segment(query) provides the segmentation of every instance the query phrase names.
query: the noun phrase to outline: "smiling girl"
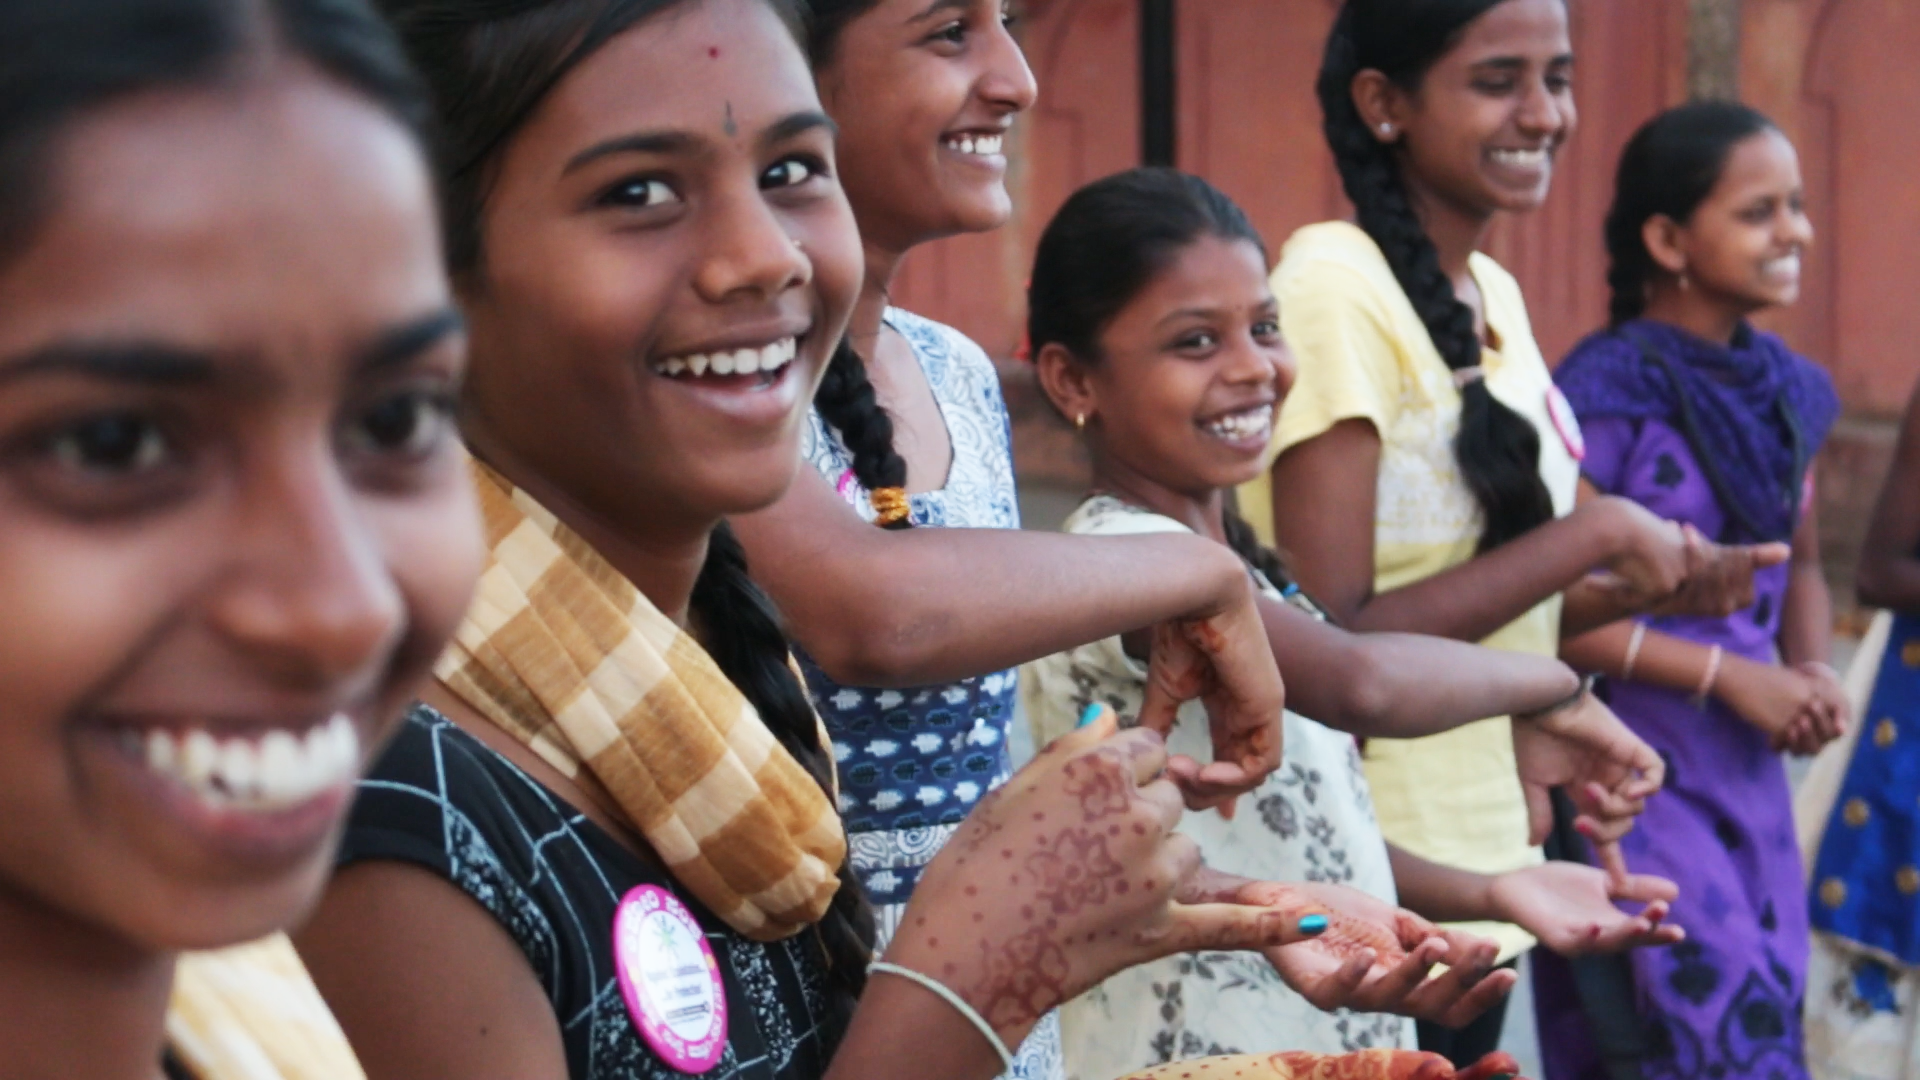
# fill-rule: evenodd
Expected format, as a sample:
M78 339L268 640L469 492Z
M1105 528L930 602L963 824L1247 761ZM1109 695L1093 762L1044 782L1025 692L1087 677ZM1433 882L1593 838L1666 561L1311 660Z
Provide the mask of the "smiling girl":
M433 219L432 184L417 133L425 106L387 30L351 0L75 0L0 5L0 678L0 1074L23 1080L294 1080L357 1076L352 1057L283 938L175 963L186 951L218 949L274 934L302 917L319 897L362 765L385 740L468 602L480 557L472 499L450 414L465 358Z
M1800 1018L1808 954L1808 916L1782 749L1809 755L1842 732L1849 707L1829 660L1832 608L1820 561L1809 465L1840 411L1828 374L1746 320L1798 297L1802 256L1812 238L1797 157L1786 137L1754 110L1730 103L1699 103L1672 110L1643 126L1624 150L1607 228L1613 325L1578 345L1555 375L1588 435L1583 479L1600 492L1626 497L1724 542L1791 542L1792 561L1756 574L1756 603L1723 618L1663 616L1607 628L1568 644L1568 657L1612 676L1615 709L1669 761L1671 797L1651 804L1642 829L1622 843L1637 862L1682 884L1677 910L1701 931L1680 950L1634 958L1633 985L1646 1040L1642 1073L1651 1078L1690 1076L1712 1069L1739 1075L1805 1077ZM1550 994L1542 1005L1549 1074L1559 1080L1605 1076L1581 1025Z
M1329 38L1319 82L1325 133L1357 220L1309 225L1289 239L1273 277L1284 334L1300 371L1277 421L1271 482L1274 532L1306 588L1349 630L1421 632L1544 656L1556 655L1563 629L1588 630L1655 602L1724 613L1749 602L1754 560L1782 561L1785 548L1713 548L1626 499L1606 497L1575 506L1581 440L1577 419L1556 397L1515 280L1479 249L1499 215L1537 209L1550 190L1556 155L1576 127L1568 14L1561 0L1346 0ZM1487 874L1503 873L1539 862L1544 819L1517 782L1511 724L1498 717L1423 739L1372 739L1365 748L1367 771L1386 837L1422 858ZM1421 1043L1467 1061L1494 1043L1501 1019L1496 1008L1463 1036L1423 1024ZM1511 924L1479 924L1511 959L1533 942Z
M893 1076L908 1057L925 1078L989 1078L1055 1004L1119 967L1189 947L1265 947L1327 929L1295 903L1233 903L1240 884L1198 874L1194 849L1169 833L1182 804L1160 739L1099 719L979 805L924 877L872 980L873 914L849 870L834 765L775 616L724 521L780 500L797 473L808 404L855 302L861 261L832 140L799 40L799 12L779 0L389 0L386 6L443 104L442 167L454 284L472 328L473 372L461 400L489 549L478 597L419 706L361 789L334 883L298 944L374 1080L583 1080L684 1075L802 1080ZM1180 671L1209 684L1217 672L1190 654Z
M1462 1024L1503 996L1513 976L1489 973L1498 946L1488 939L1434 929L1412 913L1387 914L1397 902L1434 917L1511 920L1575 955L1678 940L1679 930L1660 926L1672 884L1647 877L1614 883L1592 868L1556 864L1489 876L1435 866L1383 842L1352 736L1289 712L1283 766L1251 796L1250 810L1232 819L1192 814L1179 827L1198 841L1211 867L1264 878L1347 883L1373 896L1383 922L1397 919L1411 934L1406 947L1419 959L1445 958L1450 974L1428 983L1404 971L1372 971L1340 1002L1334 989L1350 976L1309 947L1278 950L1272 962L1228 953L1176 958L1122 972L1062 1010L1069 1074L1093 1079L1208 1052L1339 1051L1413 1045L1411 1017ZM1192 531L1240 553L1270 599L1319 615L1275 553L1260 546L1226 504L1233 489L1260 473L1270 421L1291 383L1293 363L1279 337L1280 312L1268 285L1265 247L1237 205L1201 179L1165 170L1137 170L1091 184L1069 199L1042 236L1032 280L1030 330L1040 382L1060 412L1085 416L1095 492L1067 521L1067 530L1090 536ZM1532 684L1555 671L1574 683L1564 664L1426 637L1392 636L1412 686L1383 685L1388 712L1417 714L1435 731L1504 712L1533 712L1515 725L1523 779L1534 779L1543 738L1575 722L1605 727L1650 759L1603 706L1577 691L1543 707L1532 702ZM1146 671L1120 637L1045 659L1026 668L1025 699L1038 743L1061 737L1090 700L1130 712L1143 697ZM1200 717L1184 717L1169 745L1204 754ZM1281 657L1293 682L1349 677L1344 670L1295 670ZM1614 899L1652 902L1643 918L1628 917L1611 906Z

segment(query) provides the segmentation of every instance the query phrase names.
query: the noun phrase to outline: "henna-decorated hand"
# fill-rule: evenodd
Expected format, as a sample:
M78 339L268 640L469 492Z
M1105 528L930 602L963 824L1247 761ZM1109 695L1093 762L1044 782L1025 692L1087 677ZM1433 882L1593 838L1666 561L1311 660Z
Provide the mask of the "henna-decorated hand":
M1103 707L1097 721L1056 741L974 810L921 878L886 959L942 981L981 1013L1009 1045L1016 1045L1046 1012L1126 967L1183 951L1258 949L1308 938L1295 915L1269 907L1216 902L1182 903L1175 900L1200 864L1195 842L1172 831L1184 811L1180 791L1162 773L1168 758L1160 734L1139 728L1118 734L1114 715Z
M1519 1065L1506 1053L1490 1054L1472 1066L1458 1070L1439 1054L1405 1050L1367 1050L1337 1055L1290 1051L1269 1054L1187 1059L1130 1075L1120 1080L1517 1080Z
M1594 844L1602 864L1612 870L1620 858L1617 843L1631 828L1647 797L1658 791L1664 782L1665 764L1656 752L1622 723L1605 703L1589 693L1574 704L1534 718L1516 718L1512 727L1518 770L1528 805L1532 843L1541 843L1552 826L1551 788L1565 786L1580 812L1574 826Z
M1287 984L1320 1009L1395 1013L1459 1028L1507 995L1518 976L1493 969L1499 948L1491 940L1438 927L1417 915L1349 887L1315 883L1280 883L1255 881L1202 868L1190 886L1198 897L1221 902L1265 905L1286 914L1290 925L1307 915L1320 914L1329 920L1328 930L1311 940L1262 950ZM1442 961L1451 965L1445 973L1431 978L1431 968Z
M1208 618L1164 623L1155 628L1140 724L1165 736L1172 730L1181 703L1198 698L1209 713L1214 761L1203 766L1187 756L1174 756L1166 770L1184 794L1187 807L1201 809L1217 806L1230 818L1234 799L1258 786L1281 763L1284 689L1250 586L1245 601Z
M1655 876L1628 874L1618 881L1602 870L1577 863L1557 861L1495 876L1488 892L1500 919L1520 925L1556 953L1571 957L1623 951L1634 947L1670 945L1685 938L1682 928L1665 922L1669 903L1679 895L1675 883ZM1615 906L1617 900L1646 904L1640 915L1629 915Z

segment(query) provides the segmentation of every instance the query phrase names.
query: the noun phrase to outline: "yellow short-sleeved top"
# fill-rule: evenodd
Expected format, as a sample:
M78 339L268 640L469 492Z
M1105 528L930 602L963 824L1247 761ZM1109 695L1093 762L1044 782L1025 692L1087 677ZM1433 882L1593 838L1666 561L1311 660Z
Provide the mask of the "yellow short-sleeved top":
M1387 592L1472 559L1483 527L1482 513L1459 473L1453 449L1462 406L1452 376L1376 243L1357 226L1335 221L1305 227L1288 240L1273 278L1285 338L1300 369L1278 419L1272 456L1323 433L1342 420L1371 421L1382 440L1374 537L1376 590ZM1417 740L1369 740L1365 763L1383 832L1391 842L1435 862L1493 874L1534 864L1541 854L1528 844L1526 814L1506 718L1496 718ZM1534 423L1541 436L1540 472L1562 516L1573 509L1579 469L1567 443L1578 439L1569 410L1550 411L1551 377L1536 344L1517 282L1491 258L1475 253L1470 267L1483 296L1492 341L1481 362L1490 392ZM1557 654L1561 598L1554 596L1485 640L1487 646L1550 656ZM1269 533L1273 514L1268 481L1264 477L1240 492L1244 514ZM1474 923L1465 928L1498 938L1505 959L1531 946L1533 940L1516 926Z

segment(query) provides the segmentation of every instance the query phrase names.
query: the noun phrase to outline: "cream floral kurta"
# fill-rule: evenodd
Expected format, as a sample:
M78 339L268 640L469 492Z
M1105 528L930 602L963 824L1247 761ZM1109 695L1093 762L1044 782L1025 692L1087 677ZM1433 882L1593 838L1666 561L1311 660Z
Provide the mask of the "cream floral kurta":
M1414 1046L1413 1021L1389 1015L1320 1011L1284 984L1272 966L1257 953L1206 953L1172 957L1124 971L1062 1008L1060 1020L1069 1080L1105 1080L1157 1064L1201 1056L1293 1050L1330 1052ZM1186 814L1179 829L1196 839L1209 866L1256 879L1341 883L1393 903L1396 895L1389 863L1353 738L1290 712L1285 717L1283 765L1242 802L1232 822L1212 812ZM1147 670L1126 654L1117 636L1038 661L1023 668L1023 702L1038 747L1072 730L1085 706L1098 700L1125 718L1138 716ZM1084 503L1066 523L1066 531L1089 536L1188 531L1178 522L1102 495ZM1209 729L1200 705L1184 706L1168 748L1203 761L1211 760Z

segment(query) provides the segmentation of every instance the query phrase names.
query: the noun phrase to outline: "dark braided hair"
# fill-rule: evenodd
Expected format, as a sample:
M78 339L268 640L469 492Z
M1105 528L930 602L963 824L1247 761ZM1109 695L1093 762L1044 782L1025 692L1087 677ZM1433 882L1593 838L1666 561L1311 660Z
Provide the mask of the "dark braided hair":
M1028 337L1033 355L1051 343L1061 345L1081 363L1096 364L1102 359L1100 337L1118 316L1187 247L1203 237L1250 243L1267 258L1265 243L1242 209L1232 199L1202 178L1167 168L1147 167L1116 174L1078 189L1063 205L1041 236L1029 287ZM1230 500L1224 511L1226 540L1232 550L1280 589L1292 584L1292 577L1279 554L1264 545Z
M849 341L843 340L833 355L812 403L823 420L837 433L852 459L852 472L868 492L906 487L907 463L893 448L894 428L892 417L880 406L863 359ZM877 6L880 0L805 0L808 14L808 50L815 71L832 62L841 34L851 23ZM893 530L911 528L911 520L901 519L885 525Z
M1663 272L1645 245L1642 227L1653 217L1662 215L1684 225L1717 185L1734 148L1749 138L1778 129L1766 116L1743 104L1704 100L1670 109L1644 124L1626 145L1617 170L1615 196L1605 223L1605 240L1609 256L1610 322L1615 326L1639 317L1646 310L1648 286Z
M879 405L876 392L868 376L865 363L847 339L842 339L832 356L814 398L814 406L825 422L836 431L851 456L851 469L861 485L870 492L890 488L905 488L908 465L893 447L894 424L890 415ZM884 525L895 530L911 528L911 519L903 518Z
M479 270L485 262L479 227L490 165L543 98L575 66L621 32L684 4L688 0L380 0L434 90L443 114L442 176L448 191L449 256L456 272ZM831 794L831 752L822 743L815 714L790 663L789 646L772 603L750 578L744 552L725 523L715 529L689 605L703 644L781 744ZM818 928L830 967L829 985L836 1023L842 1031L865 984L875 930L871 905L847 862L842 862L839 890ZM787 0L765 0L787 20L798 41L802 33L801 13Z
M429 111L425 93L390 31L363 0L64 0L54 3L11 0L0 4L0 259L19 253L32 239L55 197L48 187L59 134L84 114L126 96L156 89L212 86L241 75L250 63L274 52L299 59L386 111L424 143Z
M1456 372L1479 366L1483 352L1471 309L1459 300L1410 201L1394 151L1375 138L1352 100L1354 76L1375 69L1404 88L1416 88L1430 67L1456 43L1471 23L1504 0L1345 0L1329 38L1316 89L1324 112L1324 131L1348 197L1356 207L1358 225L1377 243L1444 361ZM1493 396L1482 379L1474 379L1461 390L1462 412L1454 449L1461 474L1483 511L1485 525L1479 546L1481 553L1495 548L1554 518L1552 498L1538 474L1539 436L1532 423Z
M770 599L751 579L744 549L724 522L711 535L706 559L692 593L690 608L707 648L722 672L744 693L782 745L833 798L834 762L830 749L822 744L815 712L800 679L788 661L789 647L780 617ZM841 885L818 929L832 967L832 982L841 989L838 1022L842 1028L851 1017L851 1006L863 990L876 934L874 911L848 861L840 867Z

